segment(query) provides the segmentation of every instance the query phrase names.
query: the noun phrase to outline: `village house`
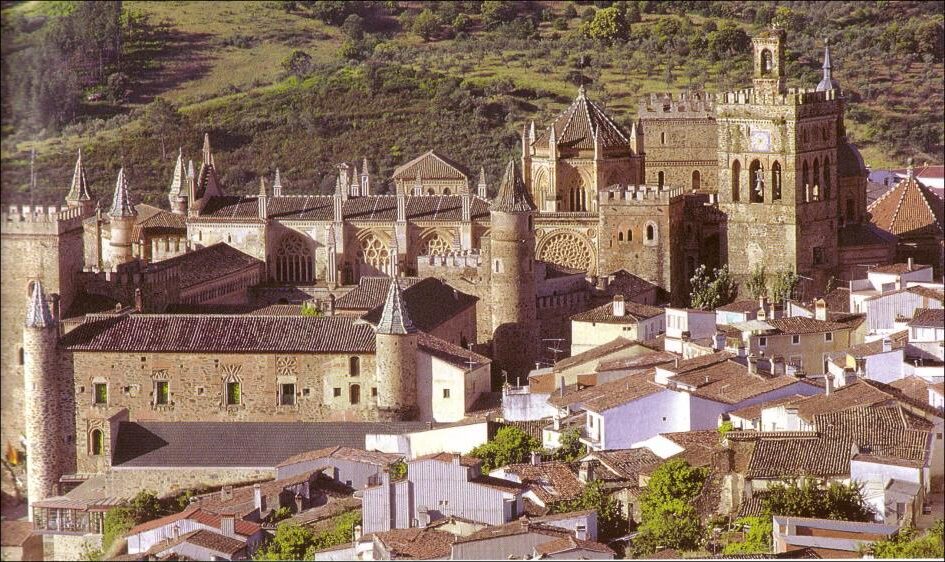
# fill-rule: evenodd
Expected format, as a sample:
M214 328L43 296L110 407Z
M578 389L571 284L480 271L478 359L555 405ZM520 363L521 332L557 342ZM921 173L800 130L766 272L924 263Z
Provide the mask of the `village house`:
M341 446L334 446L298 454L288 458L276 466L276 479L280 480L322 468L322 474L330 477L334 480L356 490L378 482L382 473L392 465L403 458L401 454L379 452Z
M201 528L158 543L146 551L129 557L141 560L158 560L177 559L234 561L251 559L246 541Z
M618 337L641 341L650 340L665 330L663 310L657 307L625 301L623 295L616 295L612 302L571 317L571 355L574 356L611 341Z
M817 558L861 558L861 552L873 542L879 540L888 540L900 530L894 525L856 522L788 516L774 515L772 526L772 542L774 553L780 553L808 549L816 554Z
M587 538L583 531L573 533L547 523L536 523L524 518L504 525L488 527L468 536L459 538L453 543L452 559L457 560L515 559L542 558L546 555L551 558L574 559L613 559L615 554L610 548Z
M261 546L266 534L258 523L243 520L233 515L223 515L206 510L196 505L191 505L182 512L143 523L134 527L127 533L128 554L136 554L146 552L163 541L177 539L182 535L199 530L205 530L242 542L245 546L247 553L251 554Z

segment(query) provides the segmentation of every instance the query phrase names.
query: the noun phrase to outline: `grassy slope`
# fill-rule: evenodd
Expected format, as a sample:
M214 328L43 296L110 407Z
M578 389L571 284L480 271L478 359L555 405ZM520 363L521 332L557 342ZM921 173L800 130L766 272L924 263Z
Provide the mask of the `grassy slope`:
M130 106L143 105L159 94L180 104L189 123L170 143L183 145L186 156L197 158L202 130L212 130L217 148L217 160L230 191L252 191L258 174L270 173L278 164L290 182L289 191L311 191L333 173L333 162L368 157L387 175L396 164L434 146L474 169L484 163L493 176L515 148L515 136L523 120L534 119L540 126L561 109L574 94L574 87L565 79L574 55L552 45L540 60L531 60L537 43L496 52L485 37L469 41L465 53L452 39L425 44L411 34L398 34L389 42L410 50L409 66L453 76L486 88L499 78L508 77L526 94L492 96L509 110L507 116L481 118L433 108L429 97L416 92L382 93L367 91L337 100L320 77L303 83L281 78L280 62L296 47L310 53L317 62L331 63L343 38L340 31L311 18L285 12L267 2L192 3L188 2L126 2L126 10L148 15L152 24L167 22L172 36L153 53L141 53L150 61L142 67ZM91 134L67 134L37 142L4 140L2 144L3 201L21 200L28 184L28 149L35 145L39 154L37 202L60 200L78 147L85 151L91 180L100 197L110 193L115 171L122 163L132 171L133 187L144 201L163 203L163 192L171 174L172 160L161 160L157 141L143 137L135 120ZM927 97L921 107L901 107L905 92L927 82L920 63L905 71L872 61L867 68L850 68L850 72L870 72L875 83L884 86L884 93L865 105L883 117L918 111L941 115L941 97ZM658 66L648 78L641 70L626 78L613 63L604 68L600 79L612 98L607 108L625 123L635 115L637 97L655 91L679 91L687 85L680 71L672 87L662 82L663 68ZM37 13L53 14L68 8L68 3L25 2L4 10L4 18ZM894 163L885 147L860 142L867 162L879 167ZM719 77L733 61L725 61L708 66L708 90L719 89ZM869 126L847 120L852 138L861 141L869 137ZM247 38L248 47L229 46L239 37ZM646 15L642 27L666 16ZM942 64L937 64L932 74L941 84ZM817 61L811 57L805 70L809 76ZM542 35L547 37L553 30L543 23ZM843 83L844 68L835 73ZM580 23L576 18L568 24L572 29ZM746 58L734 62L743 69Z

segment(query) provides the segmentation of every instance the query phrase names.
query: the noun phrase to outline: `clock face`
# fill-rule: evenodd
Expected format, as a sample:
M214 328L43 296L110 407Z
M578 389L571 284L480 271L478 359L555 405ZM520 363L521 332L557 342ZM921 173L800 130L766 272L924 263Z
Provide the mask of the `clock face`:
M765 130L753 130L750 135L750 149L754 152L770 152L771 140L770 132Z

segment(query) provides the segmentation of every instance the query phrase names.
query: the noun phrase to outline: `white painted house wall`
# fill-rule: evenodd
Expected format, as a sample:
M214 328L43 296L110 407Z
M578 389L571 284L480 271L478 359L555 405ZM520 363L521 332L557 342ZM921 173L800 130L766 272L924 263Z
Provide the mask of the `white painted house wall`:
M449 423L463 419L467 410L483 392L488 392L490 388L490 380L489 365L484 365L467 373L465 368L454 365L430 354L419 352L417 359L417 397L420 421L432 421L442 423ZM444 396L444 390L448 391L449 397Z

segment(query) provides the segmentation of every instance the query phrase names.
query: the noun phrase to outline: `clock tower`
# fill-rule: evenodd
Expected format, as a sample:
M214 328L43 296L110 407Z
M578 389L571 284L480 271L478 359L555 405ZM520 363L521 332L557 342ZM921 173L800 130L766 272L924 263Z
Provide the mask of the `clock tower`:
M842 96L839 87L817 92L814 88L785 88L783 30L772 29L753 39L754 63L753 88L720 94L716 102L718 130L718 200L728 219L724 225L722 254L733 274L743 280L760 265L770 274L790 269L811 280L820 289L837 269L838 190L837 173L837 146L844 136Z

